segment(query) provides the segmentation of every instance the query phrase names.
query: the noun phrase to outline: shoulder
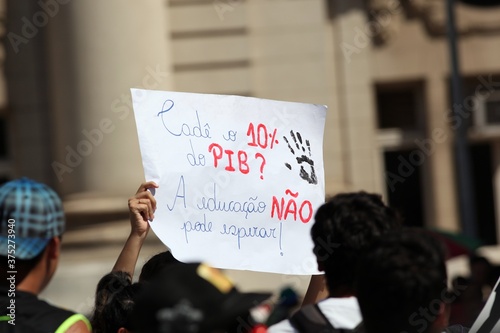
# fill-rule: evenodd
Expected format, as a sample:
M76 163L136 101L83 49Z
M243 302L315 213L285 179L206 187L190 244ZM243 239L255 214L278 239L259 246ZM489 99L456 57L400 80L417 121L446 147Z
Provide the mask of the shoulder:
M16 319L18 319L27 325L40 329L43 331L50 331L59 333L66 332L90 332L90 324L87 318L81 314L59 307L53 305L45 301L40 299L36 296L24 292L22 296L16 299ZM86 326L87 330L81 330L81 329L70 331L69 330L74 324L76 328Z
M269 327L267 331L269 333L293 333L297 332L293 327L288 319L287 319L280 322Z
M59 327L55 333L90 333L92 329L90 323L86 317L80 314L75 314L70 317L62 324Z
M361 312L358 303L357 298L353 297L349 297L345 298L329 298L322 301L318 303L318 307L328 320L334 327L345 329L354 329L362 320Z
M73 315L74 312L51 304L37 297L36 295L22 291L17 291L15 300L16 308L16 315L19 315L19 317L26 317L28 320L32 318L34 322L35 321L46 319L54 320L62 322L67 318Z
M317 303L318 307L329 322L335 327L345 329L353 329L362 322L361 314L357 300L355 297L349 297L347 298L329 298ZM269 327L268 330L269 333L297 333L298 331L294 328L289 320L284 320ZM298 311L304 311L304 309L313 307L315 305L309 305Z

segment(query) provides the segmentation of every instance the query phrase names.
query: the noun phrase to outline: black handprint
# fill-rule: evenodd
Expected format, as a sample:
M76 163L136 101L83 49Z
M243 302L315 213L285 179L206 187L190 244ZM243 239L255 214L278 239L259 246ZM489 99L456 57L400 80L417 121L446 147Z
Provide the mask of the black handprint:
M304 145L302 137L298 131L295 135L292 129L290 135L294 142L295 146L298 151L297 154L303 154L297 157L295 151L287 137L283 136L283 137L289 148L291 152L296 158L297 163L300 167L300 171L299 174L301 178L305 180L310 184L316 184L318 183L314 167L314 162L311 158L311 149L309 140L305 140L305 147ZM309 164L310 168L310 173L307 172L304 167L304 163ZM285 166L292 171L292 167L289 163L285 163ZM305 150L307 146L307 151Z

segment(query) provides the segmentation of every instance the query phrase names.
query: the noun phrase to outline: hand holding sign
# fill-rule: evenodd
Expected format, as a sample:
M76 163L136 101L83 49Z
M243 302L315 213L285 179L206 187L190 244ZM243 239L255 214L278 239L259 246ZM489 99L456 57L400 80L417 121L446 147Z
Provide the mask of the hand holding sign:
M244 97L141 90L131 89L145 176L160 185L156 194L157 206L155 221L151 226L159 238L170 247L177 258L184 261L206 261L215 267L295 274L308 274L317 273L309 231L314 211L324 200L324 183L322 157L323 129L327 107L308 104L275 101ZM290 177L289 170L296 171L296 177Z

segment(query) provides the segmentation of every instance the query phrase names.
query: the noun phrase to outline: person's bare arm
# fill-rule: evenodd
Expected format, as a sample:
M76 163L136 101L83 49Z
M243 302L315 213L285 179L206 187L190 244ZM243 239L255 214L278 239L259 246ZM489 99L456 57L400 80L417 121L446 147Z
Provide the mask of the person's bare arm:
M132 278L133 276L139 254L150 228L148 221L152 221L154 217L154 212L156 209L156 201L149 189L159 187L156 183L150 181L141 184L135 195L128 200L131 228L130 234L112 270L113 271L123 271L128 272Z
M328 298L329 294L324 276L325 275L312 275L310 281L309 285L303 300L302 305L303 306L310 304L314 304L323 299Z

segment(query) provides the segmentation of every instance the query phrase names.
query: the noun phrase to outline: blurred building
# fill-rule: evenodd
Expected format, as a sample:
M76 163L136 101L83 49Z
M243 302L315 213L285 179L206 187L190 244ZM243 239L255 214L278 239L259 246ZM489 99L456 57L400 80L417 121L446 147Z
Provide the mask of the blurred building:
M4 75L0 81L0 176L3 180L24 175L52 184L66 198L68 210L76 215L83 212L122 213L123 197L133 193L143 177L129 88L133 87L194 92L242 95L329 105L325 135L325 162L327 193L362 190L379 192L403 212L409 224L435 227L460 232L453 148L453 130L459 122L468 122L479 235L487 243L496 244L500 236L500 8L486 10L457 4L460 64L465 86L464 111L457 116L451 115L450 71L444 0L153 0L47 0L33 1L5 0L1 2Z

